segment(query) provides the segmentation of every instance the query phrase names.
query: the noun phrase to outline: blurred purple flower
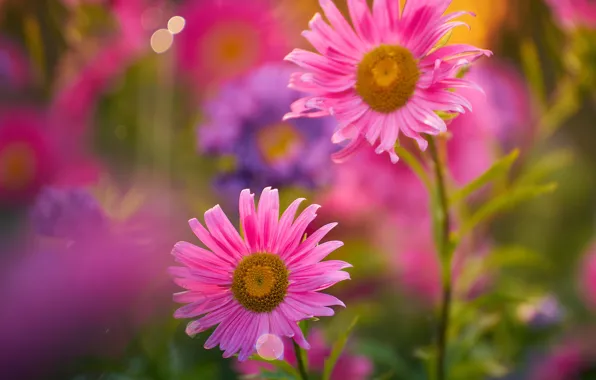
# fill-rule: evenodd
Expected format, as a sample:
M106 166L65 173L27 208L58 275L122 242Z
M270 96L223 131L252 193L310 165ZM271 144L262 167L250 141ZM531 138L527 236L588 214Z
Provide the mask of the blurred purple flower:
M245 76L227 84L215 98L205 104L206 122L198 126L199 147L204 152L222 157L232 157L235 161L235 166L230 172L220 175L217 180L218 187L228 192L234 197L244 188L263 188L267 186L298 186L311 188L325 184L329 179L331 163L330 156L334 148L330 140L334 125L332 118L295 120L284 122L280 121L288 105L300 95L287 87L287 82L292 70L283 64L273 64L264 66Z
M196 89L201 89L212 84L217 85L237 77L264 63L280 60L285 55L286 43L281 22L275 18L269 0L189 0L181 9L179 13L186 21L185 29L176 37L176 48L179 66L191 79Z
M106 227L107 219L102 209L96 199L84 188L67 188L45 187L37 198L35 207L33 209L31 218L34 224L35 231L42 236L71 239L76 239L82 236L87 236L91 234L96 234Z
M592 29L596 29L596 3L592 0L546 0L558 22L564 27L570 29L578 27L586 27Z
M12 348L0 358L0 378L42 378L63 362L77 356L97 354L119 354L138 327L158 314L155 307L169 303L171 291L165 269L169 263L169 256L163 254L173 239L171 232L173 216L161 201L147 202L126 220L97 220L94 211L86 214L94 216L74 215L78 204L85 204L87 208L93 210L95 206L89 207L90 200L85 196L77 197L66 191L54 206L62 207L62 216L69 214L68 218L54 218L58 225L42 227L56 235L68 235L63 244L50 244L41 239L32 250L16 256L14 261L3 263L0 275L0 301L12 306L0 309L0 341ZM68 222L75 223L75 219L80 224L75 231L68 231ZM51 223L51 216L38 224ZM42 197L53 198L46 192ZM76 234L76 230L88 232Z
M564 315L563 310L557 299L553 296L546 296L520 305L517 310L518 317L525 323L534 328L541 328L551 326L561 321Z
M20 89L28 85L31 80L31 70L30 63L20 48L11 41L2 38L0 41L0 89L6 88L11 90Z
M369 379L373 372L373 365L365 356L355 356L345 352L340 357L331 375L331 380L362 380ZM319 373L323 372L325 359L329 356L331 349L326 343L322 333L318 330L312 330L309 335L308 339L311 344L311 349L307 351L307 356L310 370ZM265 363L253 361L247 361L245 362L236 362L236 367L239 372L245 375L258 375L262 369L273 370L273 366ZM296 362L295 354L292 343L289 339L283 339L284 353L282 359L295 366Z

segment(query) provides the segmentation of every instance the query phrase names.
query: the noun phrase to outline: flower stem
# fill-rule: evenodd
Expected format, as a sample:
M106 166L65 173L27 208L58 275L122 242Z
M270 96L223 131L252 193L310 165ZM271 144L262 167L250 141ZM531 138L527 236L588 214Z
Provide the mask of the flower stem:
M297 364L301 379L304 380L308 380L308 372L305 366L302 355L302 348L292 339L293 346L295 354L297 360Z
M431 157L434 163L434 168L436 180L436 194L437 202L435 202L437 210L433 210L433 214L436 221L437 230L436 239L436 243L442 264L442 295L439 319L437 327L436 354L436 380L446 380L446 352L452 296L451 271L451 251L449 237L450 229L449 208L442 162L441 162L434 138L429 138L429 145Z

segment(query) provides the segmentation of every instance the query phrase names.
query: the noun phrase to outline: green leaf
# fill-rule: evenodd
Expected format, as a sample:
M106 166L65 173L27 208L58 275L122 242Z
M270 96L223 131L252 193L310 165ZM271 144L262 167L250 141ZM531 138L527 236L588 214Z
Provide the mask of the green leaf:
M374 378L376 379L373 380L388 380L392 378L395 373L395 371L394 370L390 370Z
M517 186L489 201L473 214L463 225L457 235L458 239L470 232L478 225L490 219L500 213L509 210L520 203L554 191L557 187L556 182L543 185L525 186Z
M352 321L348 327L338 338L333 345L330 355L326 358L324 366L323 380L330 380L331 374L336 364L344 349L350 334L353 329L359 320L357 315Z
M542 68L537 46L534 42L529 39L525 39L520 45L522 62L524 73L529 83L534 96L539 100L541 106L544 108L547 103L546 100L546 94L544 81L542 75Z
M518 157L519 155L519 150L515 149L510 153L496 162L486 171L478 177L467 184L461 189L453 194L449 202L452 203L456 203L465 199L473 193L492 181L505 176L509 171L511 167Z
M568 149L561 149L541 156L537 161L532 163L516 181L517 184L532 184L544 180L554 173L566 167L571 164L574 158L574 153Z
M270 364L278 369L289 375L293 378L299 379L300 378L299 374L296 369L287 362L283 360L268 360L257 355L253 355L248 359L251 360Z

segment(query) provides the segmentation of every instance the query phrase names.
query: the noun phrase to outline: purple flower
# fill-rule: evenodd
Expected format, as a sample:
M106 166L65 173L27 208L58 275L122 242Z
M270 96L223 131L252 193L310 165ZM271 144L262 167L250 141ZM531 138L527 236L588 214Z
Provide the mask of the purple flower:
M32 220L34 224L34 228L38 234L49 237L65 238L72 239L92 233L97 233L98 229L105 227L106 223L106 217L97 200L84 188L66 188L46 187L42 191L38 198L32 213Z
M219 176L216 183L220 189L231 190L231 194L237 195L242 188L255 188L293 186L312 188L323 184L328 180L331 161L329 155L335 151L330 139L335 125L331 118L313 119L281 120L289 105L299 97L298 93L286 87L292 70L281 63L263 66L244 77L226 85L216 97L204 105L206 121L198 127L199 148L204 152L224 158L232 158L233 168Z

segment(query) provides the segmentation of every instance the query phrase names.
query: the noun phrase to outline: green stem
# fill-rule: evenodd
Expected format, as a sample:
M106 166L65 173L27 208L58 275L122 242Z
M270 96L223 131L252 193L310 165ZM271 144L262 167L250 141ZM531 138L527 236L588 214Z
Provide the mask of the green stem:
M449 209L443 166L439 156L434 138L429 138L429 145L431 157L434 163L434 168L436 180L438 208L433 214L436 219L436 224L438 228L437 241L436 243L442 264L442 297L437 333L436 380L446 380L446 364L445 362L448 332L452 297L451 274L451 258L449 236L450 230Z
M295 354L297 361L298 370L300 374L301 379L304 380L308 380L308 372L305 366L305 364L302 357L302 348L292 339Z

